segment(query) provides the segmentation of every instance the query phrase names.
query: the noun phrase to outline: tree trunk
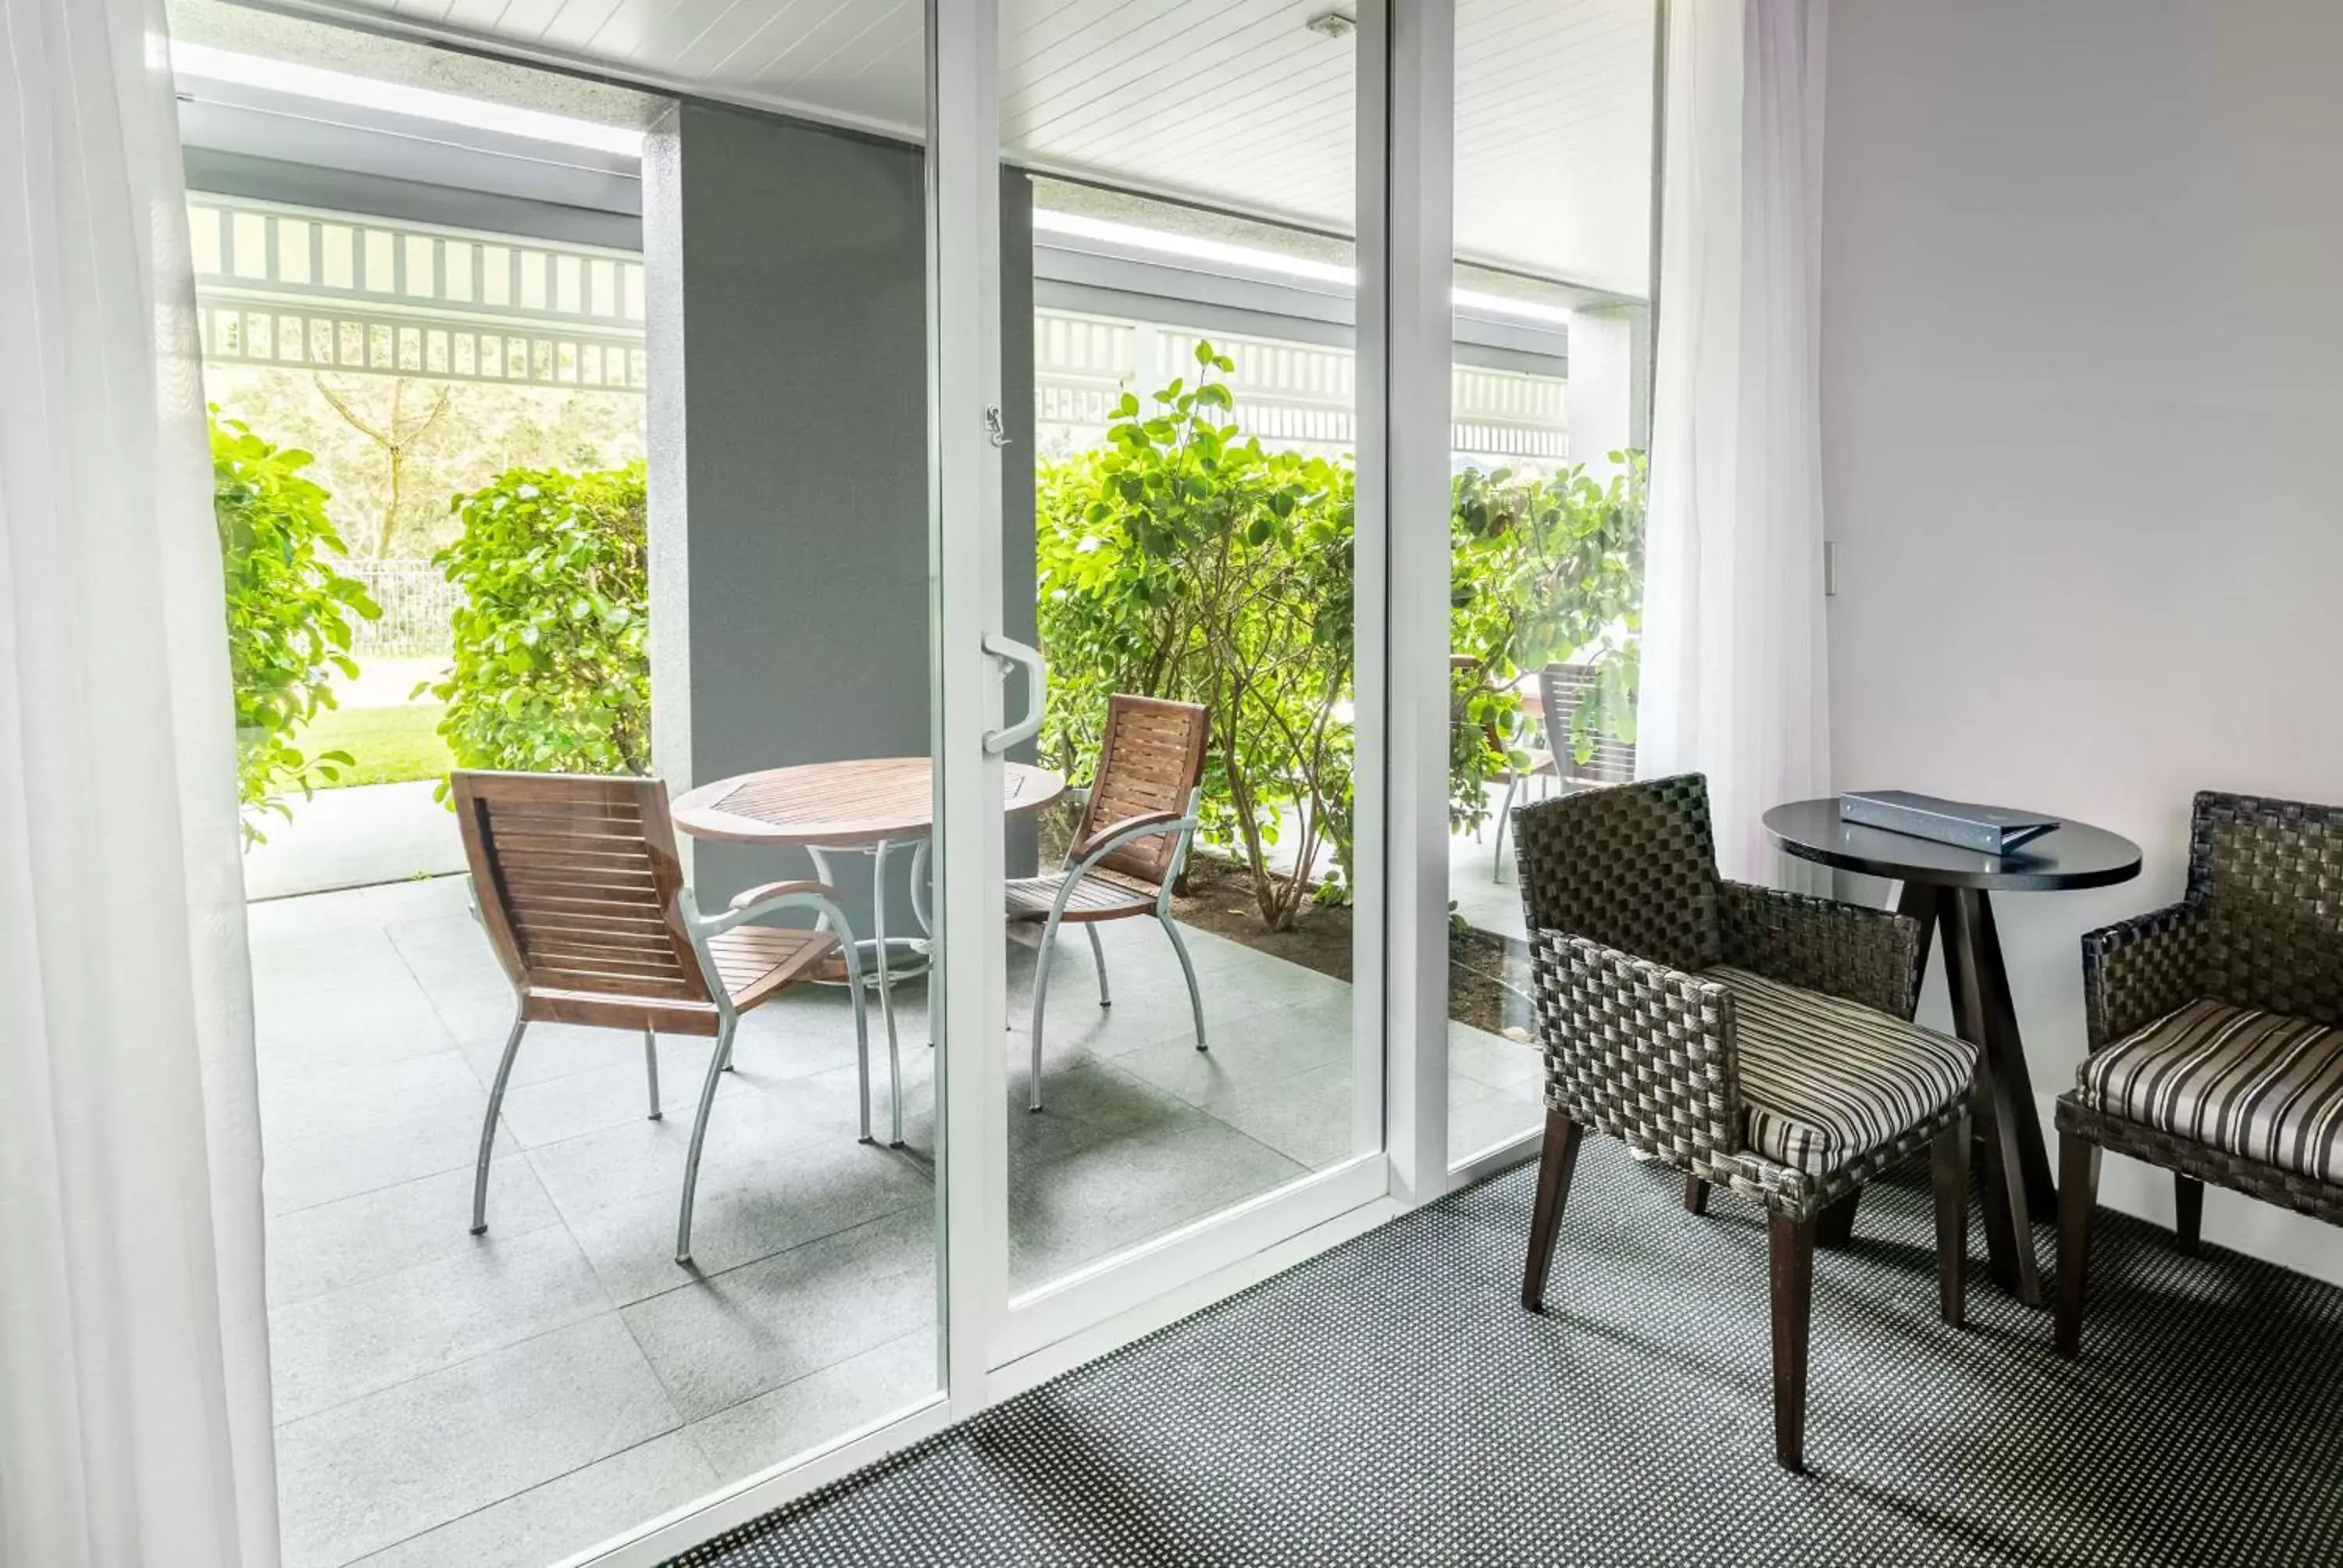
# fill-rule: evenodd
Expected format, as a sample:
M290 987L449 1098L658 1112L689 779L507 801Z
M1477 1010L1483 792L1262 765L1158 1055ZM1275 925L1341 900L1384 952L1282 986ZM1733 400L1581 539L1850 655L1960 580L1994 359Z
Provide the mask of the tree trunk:
M393 379L390 415L387 425L388 439L382 441L387 458L387 503L372 554L375 559L387 559L395 537L401 500L406 441L399 435L405 381L404 377Z

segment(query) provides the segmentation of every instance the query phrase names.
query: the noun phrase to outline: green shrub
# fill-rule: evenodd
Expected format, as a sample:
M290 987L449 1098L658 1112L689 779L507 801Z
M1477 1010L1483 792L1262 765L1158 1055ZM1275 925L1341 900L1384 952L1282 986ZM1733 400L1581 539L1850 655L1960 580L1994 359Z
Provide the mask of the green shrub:
M318 712L337 706L330 683L334 671L354 678L357 668L349 656L355 623L382 614L361 583L335 570L331 562L347 552L327 513L327 492L301 473L312 460L308 452L276 447L238 421L220 419L214 408L208 424L215 473L215 513L222 551L230 666L238 741L238 784L246 842L266 841L257 820L269 812L291 819L287 795L297 788L306 799L319 783L335 783L354 759L339 749L306 757L295 739Z
M1043 749L1057 763L1077 772L1095 759L1108 697L1116 691L1202 702L1211 710L1202 836L1241 850L1262 918L1273 930L1289 926L1313 888L1299 870L1279 874L1269 860L1286 810L1301 824L1293 864L1304 869L1330 844L1339 867L1349 865L1351 735L1344 715L1352 687L1353 477L1348 465L1266 449L1226 423L1232 399L1214 374L1232 370L1232 361L1200 344L1198 385L1174 379L1146 413L1130 393L1118 404L1106 447L1045 467L1038 477L1038 622L1053 669Z
M1308 867L1328 847L1339 873L1315 890L1320 899L1344 897L1351 858L1354 477L1350 466L1264 448L1227 424L1229 360L1199 345L1200 384L1173 381L1143 414L1136 396L1122 397L1104 447L1042 467L1038 476L1039 630L1051 666L1043 748L1051 763L1077 772L1096 757L1109 695L1118 691L1204 702L1212 713L1202 812L1204 839L1241 852L1262 917L1272 929L1290 925L1312 890L1299 874L1275 872L1268 857L1289 814L1303 835L1292 863ZM1451 518L1453 628L1452 820L1473 827L1487 815L1485 784L1504 767L1526 767L1529 720L1514 681L1551 661L1587 663L1599 678L1564 745L1584 761L1603 737L1633 740L1644 542L1644 462L1641 453L1613 453L1616 475L1600 482L1578 467L1546 480L1470 470L1454 480Z
M1639 661L1645 509L1645 459L1641 452L1610 453L1614 474L1601 482L1577 466L1544 481L1469 469L1453 481L1452 516L1452 650L1461 660L1451 675L1454 712L1451 762L1451 822L1475 828L1487 814L1485 784L1504 769L1526 768L1529 721L1516 681L1553 661L1587 665L1596 672L1596 685L1574 716L1571 736L1546 738L1550 746L1585 762L1604 738L1633 742Z
M461 532L432 559L466 596L453 618L454 662L448 678L427 689L447 706L439 729L460 767L533 771L644 775L649 769L649 682L647 628L648 588L644 465L639 461L621 468L575 473L516 467L475 492L452 498Z

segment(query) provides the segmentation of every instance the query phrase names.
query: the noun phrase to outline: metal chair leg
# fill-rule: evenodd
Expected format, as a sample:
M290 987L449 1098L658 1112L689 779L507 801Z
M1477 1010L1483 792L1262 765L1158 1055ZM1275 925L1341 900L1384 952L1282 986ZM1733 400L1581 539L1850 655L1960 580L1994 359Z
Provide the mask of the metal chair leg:
M892 843L882 839L872 848L872 911L877 985L882 1019L887 1033L890 1063L899 1060L899 1032L891 988L890 961L887 913L888 883L884 869Z
M1521 782L1519 774L1513 774L1509 778L1504 798L1498 813L1493 858L1492 883L1502 883L1505 844L1511 808Z
M1167 913L1159 910L1158 919L1170 939L1182 968L1191 1000L1197 1050L1203 1051L1208 1049L1199 986L1189 953L1175 924Z
M856 1029L860 1104L860 1142L873 1143L870 1106L870 1050L867 1000L859 952L850 932L839 932ZM902 1100L899 1055L890 1041L890 1145L900 1148L902 1143Z
M722 1023L706 1076L687 1155L686 1170L678 1224L676 1261L686 1266L691 1262L690 1239L698 1174L709 1119L722 1071L729 1062L736 1020L727 1016Z
M490 1162L501 1105L519 1045L527 1026L527 1020L518 1015L511 1030L490 1091L477 1161L471 1234L483 1234L487 1229L486 1204Z
M1105 960L1097 921L1083 922L1092 951L1099 986L1100 1006L1103 1009L1111 1007Z
M663 1120L655 1030L647 1025L643 1032L649 1103L648 1119L655 1121Z
M1053 911L1046 926L1037 955L1033 980L1034 992L1030 1022L1031 1048L1031 1077L1029 1088L1029 1111L1037 1112L1042 1110L1041 1083L1043 1027L1049 971L1059 924L1057 914Z

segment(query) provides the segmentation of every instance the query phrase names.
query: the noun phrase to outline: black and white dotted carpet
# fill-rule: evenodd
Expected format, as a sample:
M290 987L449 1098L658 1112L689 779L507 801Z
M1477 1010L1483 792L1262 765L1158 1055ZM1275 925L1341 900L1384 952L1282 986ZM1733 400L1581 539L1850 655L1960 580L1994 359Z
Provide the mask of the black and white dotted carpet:
M2343 1292L2210 1247L2199 1261L2177 1256L2165 1231L2103 1213L2097 1239L2084 1360L2070 1366L2051 1355L2049 1315L2023 1310L1984 1278L1981 1222L1973 1215L1970 1328L1955 1332L1936 1319L1929 1201L1916 1181L1883 1181L1865 1197L1851 1248L1818 1253L1805 1477L1772 1464L1764 1225L1754 1205L1720 1192L1704 1219L1683 1211L1675 1173L1632 1162L1614 1141L1588 1139L1564 1223L1545 1316L1523 1313L1516 1300L1534 1171L1523 1167L1382 1228L678 1559L692 1568L1051 1565L1568 1565L1572 1568L1893 1564L2236 1565L2295 1568L2343 1564Z

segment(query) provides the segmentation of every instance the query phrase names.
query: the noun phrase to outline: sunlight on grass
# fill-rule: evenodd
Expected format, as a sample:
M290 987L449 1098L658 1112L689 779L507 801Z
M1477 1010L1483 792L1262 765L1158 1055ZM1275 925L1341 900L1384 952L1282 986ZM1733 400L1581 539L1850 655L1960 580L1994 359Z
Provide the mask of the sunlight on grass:
M436 729L445 713L443 703L418 701L390 706L347 708L323 712L300 732L297 742L309 756L334 749L345 750L355 759L356 766L344 770L339 787L404 782L443 777L456 764Z

